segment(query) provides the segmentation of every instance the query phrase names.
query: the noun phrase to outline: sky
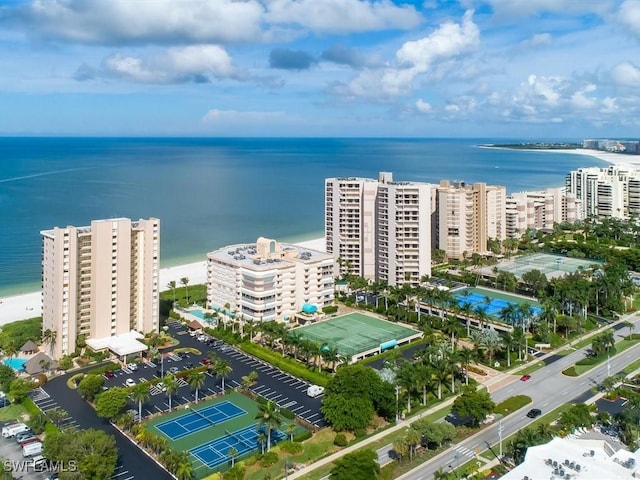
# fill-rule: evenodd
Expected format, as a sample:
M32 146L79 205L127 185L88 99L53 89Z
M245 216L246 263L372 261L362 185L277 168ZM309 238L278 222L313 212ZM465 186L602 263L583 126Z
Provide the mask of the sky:
M432 0L416 1L384 0L0 0L0 135L299 137L479 137L539 139L640 138L640 0Z

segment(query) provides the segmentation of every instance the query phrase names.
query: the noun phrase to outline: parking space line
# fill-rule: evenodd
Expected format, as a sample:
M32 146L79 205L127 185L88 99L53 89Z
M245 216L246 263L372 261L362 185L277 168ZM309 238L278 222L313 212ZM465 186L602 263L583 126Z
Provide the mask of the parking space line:
M311 409L309 409L305 411L298 415L304 418L304 414L305 415L311 411Z
M275 402L278 398L283 396L282 394L278 394L278 395L272 397L268 396L265 398L269 398L268 399Z
M297 404L297 402L295 401L291 401L289 402L280 406L283 408L290 408L292 406Z
M320 413L316 413L306 418L307 422L308 421L315 417L320 415Z
M307 385L305 384L302 385L294 387L299 390L307 388Z
M306 407L304 406L300 406L294 409L292 409L293 412L297 414L298 411L303 409Z

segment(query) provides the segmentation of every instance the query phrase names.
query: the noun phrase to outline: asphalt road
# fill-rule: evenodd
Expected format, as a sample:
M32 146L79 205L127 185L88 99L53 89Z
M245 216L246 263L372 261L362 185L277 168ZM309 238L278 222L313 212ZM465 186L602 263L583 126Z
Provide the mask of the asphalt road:
M517 380L495 392L492 396L493 400L498 403L514 395L527 395L533 399L533 403L512 415L508 416L501 422L503 439L534 421L525 416L530 408L540 408L544 414L563 404L571 402L582 402L592 396L589 390L610 375L618 373L629 364L637 359L640 354L640 343L612 358L607 367L607 362L596 367L580 377L568 377L561 374L563 370L573 365L585 356L588 346L559 359L532 374L531 380L525 382ZM441 468L446 471L464 464L475 456L476 450L483 451L490 445L498 444L500 423L495 423L471 437L453 446L433 459L399 478L405 480L423 480L432 479L436 471ZM616 334L620 336L627 335L625 331ZM638 332L638 323L636 323L636 332ZM630 321L638 321L636 317ZM391 449L390 445L384 448Z

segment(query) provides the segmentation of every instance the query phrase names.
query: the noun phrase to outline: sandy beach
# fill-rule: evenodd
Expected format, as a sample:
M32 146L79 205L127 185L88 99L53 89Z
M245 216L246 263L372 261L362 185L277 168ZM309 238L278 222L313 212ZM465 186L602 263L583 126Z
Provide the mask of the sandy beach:
M577 155L590 156L614 165L623 166L629 166L635 168L640 169L640 155L632 155L616 153L590 149L513 149L506 147L495 147L487 145L482 145L481 148L491 148L509 150L537 152L552 153L573 154ZM587 168L589 165L585 165Z
M0 326L10 322L35 317L41 315L41 292L33 292L9 297L4 297L0 299ZM178 286L180 286L180 279L186 277L188 278L191 285L206 283L206 261L201 261L182 265L165 268L160 269L160 280L161 290L166 290L167 284L171 281L175 281ZM325 251L325 242L324 237L312 240L296 243L297 246L316 250Z

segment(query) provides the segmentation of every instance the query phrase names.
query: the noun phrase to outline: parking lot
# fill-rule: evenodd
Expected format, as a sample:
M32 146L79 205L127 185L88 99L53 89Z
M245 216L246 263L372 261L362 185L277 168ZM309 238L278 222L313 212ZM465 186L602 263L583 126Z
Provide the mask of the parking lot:
M4 462L1 467L4 471L11 470L14 478L23 479L45 480L52 473L45 471L47 466L38 467L36 471L32 462L29 458L24 458L22 454L22 449L15 438L4 438L0 437L0 457ZM9 422L2 425L3 426L16 422Z
M229 360L233 371L225 380L225 388L233 388L241 385L241 378L253 371L258 372L258 380L250 389L254 392L272 401L282 408L287 408L316 427L324 426L325 422L320 412L321 398L311 398L306 395L306 391L310 384L290 375L219 340L212 346L189 335L188 330L178 323L169 324L170 333L180 341L180 348L190 347L200 351L201 355L185 354L181 356L165 351L162 362L158 365L150 362L142 364L135 372L127 368L113 372L113 377L105 377L105 387L125 386L128 381L137 383L157 378L163 373L175 373L197 366L203 358L207 358L208 351L213 351L220 359ZM143 403L142 412L143 417L169 410L169 400L164 390L156 385L150 387L150 397ZM177 379L179 387L172 396L171 403L172 408L195 401L195 391L182 379ZM207 371L205 384L199 393L200 398L206 395L222 393L222 379ZM131 408L137 411L138 405L131 400Z

